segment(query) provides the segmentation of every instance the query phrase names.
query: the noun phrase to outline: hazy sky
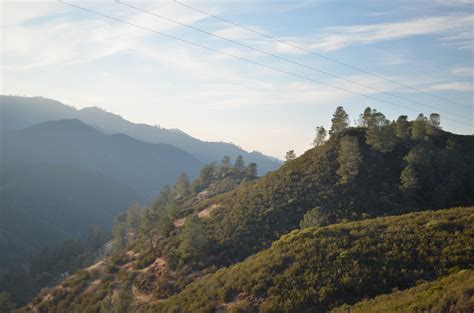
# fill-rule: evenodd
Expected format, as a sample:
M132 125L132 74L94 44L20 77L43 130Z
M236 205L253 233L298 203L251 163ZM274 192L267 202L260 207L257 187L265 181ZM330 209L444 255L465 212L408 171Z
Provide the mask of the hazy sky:
M337 105L343 105L354 121L366 106L374 107L392 119L403 113L413 118L420 112L428 114L436 110L368 89L202 34L110 1L69 1L75 4L155 30L160 31L280 69L407 107L411 110L365 98L219 54L69 7L56 1L1 1L2 18L1 73L1 93L49 97L77 107L98 106L133 121L160 125L167 128L179 128L200 139L233 142L248 150L257 150L281 158L288 149L295 149L298 154L308 149L317 125L329 126L332 113ZM473 104L474 0L341 1L325 0L291 1L182 1L191 5L313 51L457 102L465 107L412 91L276 42L186 8L171 1L145 1L123 0L122 1L288 59L455 114L450 115L441 111L443 128L455 132L472 134Z

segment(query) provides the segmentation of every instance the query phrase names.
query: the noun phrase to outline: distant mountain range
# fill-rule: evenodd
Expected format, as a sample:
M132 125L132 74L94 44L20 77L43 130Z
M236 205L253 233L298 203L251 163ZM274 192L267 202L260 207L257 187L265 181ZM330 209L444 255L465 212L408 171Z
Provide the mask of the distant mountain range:
M257 162L259 176L278 168L283 163L274 157L270 157L258 152L247 152L234 144L222 142L206 142L195 138L178 129L167 129L149 125L132 123L118 115L105 111L97 107L90 107L78 110L55 100L39 97L0 96L0 112L2 112L4 129L11 130L24 128L41 122L64 119L78 119L91 126L100 130L106 134L115 134L120 133L145 142L170 144L183 150L202 162L207 163L215 161L219 162L224 156L229 156L234 159L241 154L246 162Z
M179 148L166 144L154 144L142 142L122 134L106 135L76 119L45 122L20 130L3 132L0 192L1 201L0 246L9 247L10 260L27 255L29 250L60 241L68 237L85 233L88 229L96 225L109 228L113 218L135 201L148 202L156 195L164 184L173 183L178 175L183 172L192 177L196 175L203 163ZM27 228L17 226L24 225L25 221L30 221Z
M259 175L278 168L281 161L256 152L247 152L233 144L218 142L206 142L196 139L177 129L165 129L149 125L132 123L119 116L95 107L78 110L54 100L37 97L0 96L0 215L0 248L10 252L0 257L0 265L27 259L30 254L43 246L59 243L67 238L84 234L96 224L109 229L114 218L134 202L147 203L154 198L165 184L173 185L179 175L184 172L191 178L195 178L204 163L219 162L226 155L234 159L239 155L243 156L246 162L257 162Z

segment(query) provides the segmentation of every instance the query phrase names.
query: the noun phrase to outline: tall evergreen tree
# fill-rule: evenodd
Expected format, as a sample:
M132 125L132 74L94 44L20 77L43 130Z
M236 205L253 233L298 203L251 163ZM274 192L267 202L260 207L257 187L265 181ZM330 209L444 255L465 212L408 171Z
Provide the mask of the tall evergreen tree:
M130 229L137 230L139 227L141 222L143 210L139 205L135 204L134 204L127 210L127 214L126 218L127 222L127 227Z
M195 215L191 215L187 220L183 230L180 235L180 243L178 249L182 259L186 261L193 261L202 260L206 253L209 248L209 241L205 234L205 229L203 223L200 218Z
M369 127L366 134L366 143L372 147L375 150L382 152L388 152L392 151L396 143L396 138L395 129L393 125L387 120L383 114L374 110L370 118L368 123Z
M323 126L320 126L316 127L316 134L312 144L315 147L321 146L325 141L327 136L327 132Z
M425 116L421 113L420 113L416 119L416 120L412 122L411 135L412 139L417 140L424 140L427 132L427 126L428 122Z
M219 169L220 174L223 176L224 176L230 171L232 167L230 157L228 156L224 156L221 162Z
M295 150L291 150L286 153L285 158L286 162L292 161L292 160L296 159L296 155L294 151Z
M405 139L409 137L410 133L410 125L408 121L408 117L406 115L402 115L400 116L399 116L396 122L396 133L397 137L403 138Z
M184 173L182 173L178 178L175 187L175 192L177 196L185 196L189 194L190 192L190 184L186 174Z
M429 124L432 126L436 128L441 128L440 126L441 122L440 115L437 113L431 113L429 119Z
M347 184L351 182L359 173L359 168L362 158L359 147L358 138L351 136L346 136L341 139L338 155L338 159L339 167L337 173L340 177L340 184Z
M246 171L246 176L250 178L256 178L257 176L257 164L253 162L248 164Z
M359 119L359 125L362 127L369 127L371 116L372 118L372 109L369 107L368 106L360 116Z
M240 155L239 155L236 160L234 165L234 169L239 173L244 173L246 168L245 169L245 164L242 156Z
M345 111L342 106L338 106L340 107L337 107L335 112L333 115L331 128L329 132L331 136L333 135L342 133L349 125L349 117L347 113Z

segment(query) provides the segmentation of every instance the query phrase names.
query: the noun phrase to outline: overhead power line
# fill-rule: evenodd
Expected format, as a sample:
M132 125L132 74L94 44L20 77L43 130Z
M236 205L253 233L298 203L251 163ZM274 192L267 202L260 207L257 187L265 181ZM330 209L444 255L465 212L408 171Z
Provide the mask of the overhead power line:
M191 25L183 23L167 17L141 8L118 0L115 1L122 5L153 16L182 26L217 38L249 49L292 64L338 79L345 81L363 88L369 89L378 93L381 93L419 105L429 108L471 121L473 120L468 116L455 113L430 105L426 104L386 91L375 88L338 75L333 74L327 71L321 70L305 64L279 56L273 53L256 48L232 39L227 38Z
M73 4L62 0L58 0L58 2L92 14L110 19L133 27L151 32L155 34L159 35L208 50L217 53L245 61L252 64L281 73L293 76L302 79L333 88L342 91L384 103L400 107L418 113L427 113L422 111L417 110L395 103L357 92L344 88L336 86L323 82L318 81L308 77L271 66L255 61L213 48L181 38L155 30L132 23L118 18ZM458 120L446 117L445 119L470 126L472 125Z
M260 31L251 28L240 24L210 13L200 9L176 0L173 1L180 5L201 13L219 20L249 31L267 38L278 42L299 50L319 57L332 62L375 77L408 89L445 101L449 102L449 103L464 107L472 110L472 106L465 105L454 101L420 89L388 78L376 73L349 64L327 56L323 54L319 53L313 51L264 33Z

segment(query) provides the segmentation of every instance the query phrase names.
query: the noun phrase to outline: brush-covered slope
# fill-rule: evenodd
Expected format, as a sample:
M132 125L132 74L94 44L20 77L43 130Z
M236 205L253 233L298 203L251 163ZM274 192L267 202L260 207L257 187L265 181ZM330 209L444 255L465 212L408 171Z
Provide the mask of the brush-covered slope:
M234 261L245 257L267 246L280 236L297 227L307 212L313 209L317 211L319 223L325 225L342 221L395 214L428 208L439 208L472 204L474 200L474 136L458 136L440 131L435 132L424 140L398 139L392 151L382 152L376 150L366 143L367 129L350 129L339 136L334 136L322 146L310 150L295 160L288 162L279 169L246 186L242 186L226 194L209 199L205 205L219 205L205 221L211 240L216 242L224 259ZM349 182L343 183L340 175L343 140L348 137L358 142L360 161L357 167L357 174L353 176ZM416 178L416 186L405 188L402 173L413 166Z
M274 242L270 248L250 257L242 262L203 277L190 284L182 291L169 299L156 301L152 296L141 293L133 279L145 271L138 268L133 271L133 264L119 265L119 275L114 275L109 265L101 263L75 275L48 293L36 299L30 307L41 312L92 312L101 309L119 307L125 311L168 312L323 312L347 303L354 303L366 298L390 292L395 288L402 289L411 288L421 280L431 281L448 274L452 270L473 268L472 252L474 229L473 208L455 208L437 211L428 211L333 225L325 227L296 230ZM151 266L160 267L164 261L159 260Z
M259 167L259 173L263 175L267 172L278 168L282 164L279 160L264 155L258 152L247 152L234 144L222 142L208 142L197 139L179 130L173 129L167 129L150 125L133 123L118 115L103 110L97 107L91 107L78 110L55 100L39 97L24 97L0 96L0 111L4 130L18 129L31 126L41 122L65 119L79 119L85 123L99 129L107 134L113 134L120 133L145 142L170 144L187 152L204 163L221 160L223 156L227 155L234 159L241 154L247 161L257 163Z
M247 310L251 311L252 306L263 312L322 312L344 303L352 303L364 298L391 291L394 288L404 289L414 286L418 280L432 280L447 273L452 269L470 269L474 264L472 254L474 227L474 208L460 208L435 212L430 211L399 216L341 224L320 228L310 228L296 231L284 236L273 244L271 248L249 258L243 262L205 277L188 286L178 295L155 307L150 307L148 311L171 312L212 312L217 309L248 305Z
M345 305L331 311L333 313L375 313L386 312L384 313L407 312L411 313L420 312L443 313L455 312L464 313L469 313L474 311L474 272L471 268L470 270L462 270L436 280L432 282L426 282L409 289L401 291L396 291L390 294L377 296L376 298L362 301L352 306Z

